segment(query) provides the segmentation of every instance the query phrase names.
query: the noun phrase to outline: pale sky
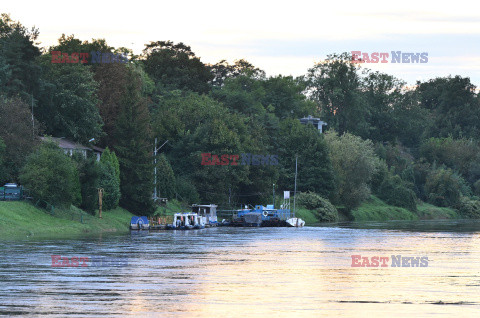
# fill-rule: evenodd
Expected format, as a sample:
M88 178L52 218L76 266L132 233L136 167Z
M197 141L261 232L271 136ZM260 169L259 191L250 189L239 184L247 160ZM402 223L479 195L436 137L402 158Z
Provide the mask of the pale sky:
M28 28L34 26L39 29L41 46L54 45L63 32L67 35L73 34L80 39L105 38L108 44L115 47L129 47L138 55L149 41L169 40L188 44L204 63L215 63L224 58L230 62L243 58L272 75L302 75L317 62L326 58L328 54L356 51L372 53L398 51L409 53L428 53L428 63L364 64L366 67L393 75L412 84L417 80L425 80L439 76L457 75L468 76L474 84L480 86L480 3L476 1L453 1L446 6L437 1L331 1L327 2L298 0L289 2L252 0L236 1L144 1L22 1L3 1L0 12L9 13L12 19L19 21Z

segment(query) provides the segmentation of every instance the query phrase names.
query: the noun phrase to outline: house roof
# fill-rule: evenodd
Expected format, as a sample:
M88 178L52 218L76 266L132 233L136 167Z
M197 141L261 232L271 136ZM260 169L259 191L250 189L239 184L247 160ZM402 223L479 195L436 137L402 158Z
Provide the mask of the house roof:
M65 149L86 150L93 150L99 152L103 152L103 149L95 146L89 147L83 145L64 138L50 137L40 137L41 140L44 141L50 140L56 143L60 148Z

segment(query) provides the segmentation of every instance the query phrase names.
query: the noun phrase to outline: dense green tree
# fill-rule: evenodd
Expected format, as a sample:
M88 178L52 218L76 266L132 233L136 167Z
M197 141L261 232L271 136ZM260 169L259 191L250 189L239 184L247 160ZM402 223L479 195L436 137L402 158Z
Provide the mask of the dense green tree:
M20 176L21 183L28 189L35 199L40 199L54 205L70 206L72 204L80 204L81 200L81 196L77 171L76 166L70 157L66 156L60 148L54 142L46 142L41 144L39 148L28 157L26 163L23 167Z
M97 106L96 90L98 86L94 79L89 67L85 67L79 64L53 64L48 60L48 56L44 56L43 63L43 67L45 72L44 79L46 83L43 88L39 103L38 109L35 110L36 116L45 126L46 133L56 137L66 137L86 144L91 138L99 138L102 133L102 121Z
M188 178L182 177L177 177L175 181L176 181L176 186L175 184L176 191L176 195L177 195L179 200L188 204L192 204L200 202L200 197L195 187L190 181Z
M280 175L279 184L281 188L288 189L293 189L295 173L295 161L298 156L298 169L297 190L302 192L311 191L327 198L331 198L335 189L334 177L331 163L326 142L321 134L313 126L300 124L299 120L289 119L281 122L279 149Z
M83 156L75 155L74 158L76 159L81 187L82 201L80 207L85 210L92 214L95 214L95 212L98 208L99 204L98 197L98 190L100 181L101 173L101 168L92 155L87 158L83 158Z
M121 195L120 205L133 213L144 215L148 215L154 212L152 196L153 192L153 168L151 152L153 147L151 141L150 118L147 106L147 100L142 94L142 85L141 78L134 68L129 67L129 81L126 92L120 104L120 111L116 125L116 143L114 149L118 157L120 168L120 179Z
M115 152L112 151L107 147L103 152L100 159L100 162L104 164L110 165L114 169L115 175L119 182L120 182L120 168L118 159L115 153Z
M379 166L379 160L374 151L373 143L369 140L362 140L360 137L347 133L340 135L331 130L324 135L329 149L337 186L336 201L339 204L343 204L349 209L353 209L370 196L370 183Z
M41 54L40 49L34 44L39 35L38 29L33 28L29 30L18 22L12 20L8 14L2 13L0 17L0 94L4 94L8 96L19 96L25 100L30 100L32 95L37 93L39 84L40 68L35 59Z
M341 134L348 132L360 135L366 137L368 130L368 122L369 110L366 106L362 94L360 94L360 77L358 73L359 68L358 64L352 63L350 54L346 53L329 55L325 61L317 64L309 70L305 80L307 81L308 93L312 99L316 102L321 111L322 119L326 121L329 126L333 128Z
M104 64L100 65L95 68L94 79L99 84L97 92L99 101L98 105L99 113L104 124L103 127L104 136L101 144L107 146L111 146L115 144L116 140L114 139L116 135L115 130L115 124L118 118L120 103L124 94L126 93L126 86L129 80L127 67L123 64L118 63L114 64Z
M175 195L175 178L174 173L170 164L168 160L164 154L161 154L157 163L157 178L158 196L164 198L172 199Z
M38 122L34 120L29 106L19 98L8 98L0 97L0 138L2 138L5 144L5 152L2 166L4 173L0 179L0 183L7 182L13 182L18 181L19 170L25 163L26 158L32 151L35 145L38 144L39 139L37 138L40 126Z
M236 77L225 80L224 85L220 88L215 88L212 92L212 96L217 100L223 103L228 109L250 116L255 119L263 119L266 110L262 103L265 96L265 90L262 81L250 76L242 74ZM270 110L273 112L273 105Z
M120 188L120 181L117 175L114 167L110 164L100 162L101 163L96 163L100 166L99 180L98 187L104 189L103 196L103 209L108 210L116 208L118 206L121 195Z
M214 75L210 83L215 87L222 87L226 79L230 78L234 78L240 75L244 75L258 79L265 79L265 73L262 69L257 68L246 60L241 59L235 61L234 64L229 64L226 60L222 60L214 65L209 65L210 72Z
M424 82L417 82L418 90L420 97L421 105L425 108L431 111L434 117L433 123L428 127L427 136L436 137L446 137L451 136L455 138L460 138L464 137L471 138L477 138L480 132L478 124L480 120L480 104L475 92L476 87L471 83L469 78L464 78L460 76L437 78Z
M209 82L213 77L206 65L202 63L198 57L192 52L190 47L182 43L175 44L170 41L156 41L146 45L145 49L143 50L145 70L153 79L167 90L181 89L182 90L188 90L201 93L205 93L209 91Z
M270 104L274 108L273 113L279 118L287 118L291 117L296 118L300 118L309 115L317 115L317 110L314 102L306 99L306 96L302 93L306 89L305 82L297 80L290 76L285 77L280 75L275 77L271 77L264 81L265 94L262 103L268 109Z
M367 137L373 141L394 142L397 140L401 126L398 118L395 113L402 104L402 96L401 89L406 84L390 75L378 72L370 72L361 80L364 87L363 95L366 103L365 107L369 107L369 129Z

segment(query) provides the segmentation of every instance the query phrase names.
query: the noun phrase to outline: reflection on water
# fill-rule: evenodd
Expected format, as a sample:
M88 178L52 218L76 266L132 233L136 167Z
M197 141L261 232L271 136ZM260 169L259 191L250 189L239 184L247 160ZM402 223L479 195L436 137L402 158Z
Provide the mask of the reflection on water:
M156 316L215 317L220 315L261 317L270 316L281 317L344 316L365 315L378 316L426 316L433 314L475 316L480 310L480 223L456 221L407 222L351 223L299 229L287 228L221 228L192 231L176 231L152 233L141 235L107 236L91 239L18 241L0 242L0 315L22 315L95 317L102 316ZM351 258L353 254L365 256L428 256L428 267L351 267ZM128 267L51 267L51 255L86 257L128 258Z

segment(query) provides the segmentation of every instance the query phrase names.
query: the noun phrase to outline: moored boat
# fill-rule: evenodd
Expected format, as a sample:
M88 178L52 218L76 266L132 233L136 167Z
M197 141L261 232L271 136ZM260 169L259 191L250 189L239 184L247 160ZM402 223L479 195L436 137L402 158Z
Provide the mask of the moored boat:
M187 212L189 213L175 213L173 218L173 222L172 223L167 225L166 229L185 230L197 229L201 229L205 228L205 224L202 220L197 213Z

